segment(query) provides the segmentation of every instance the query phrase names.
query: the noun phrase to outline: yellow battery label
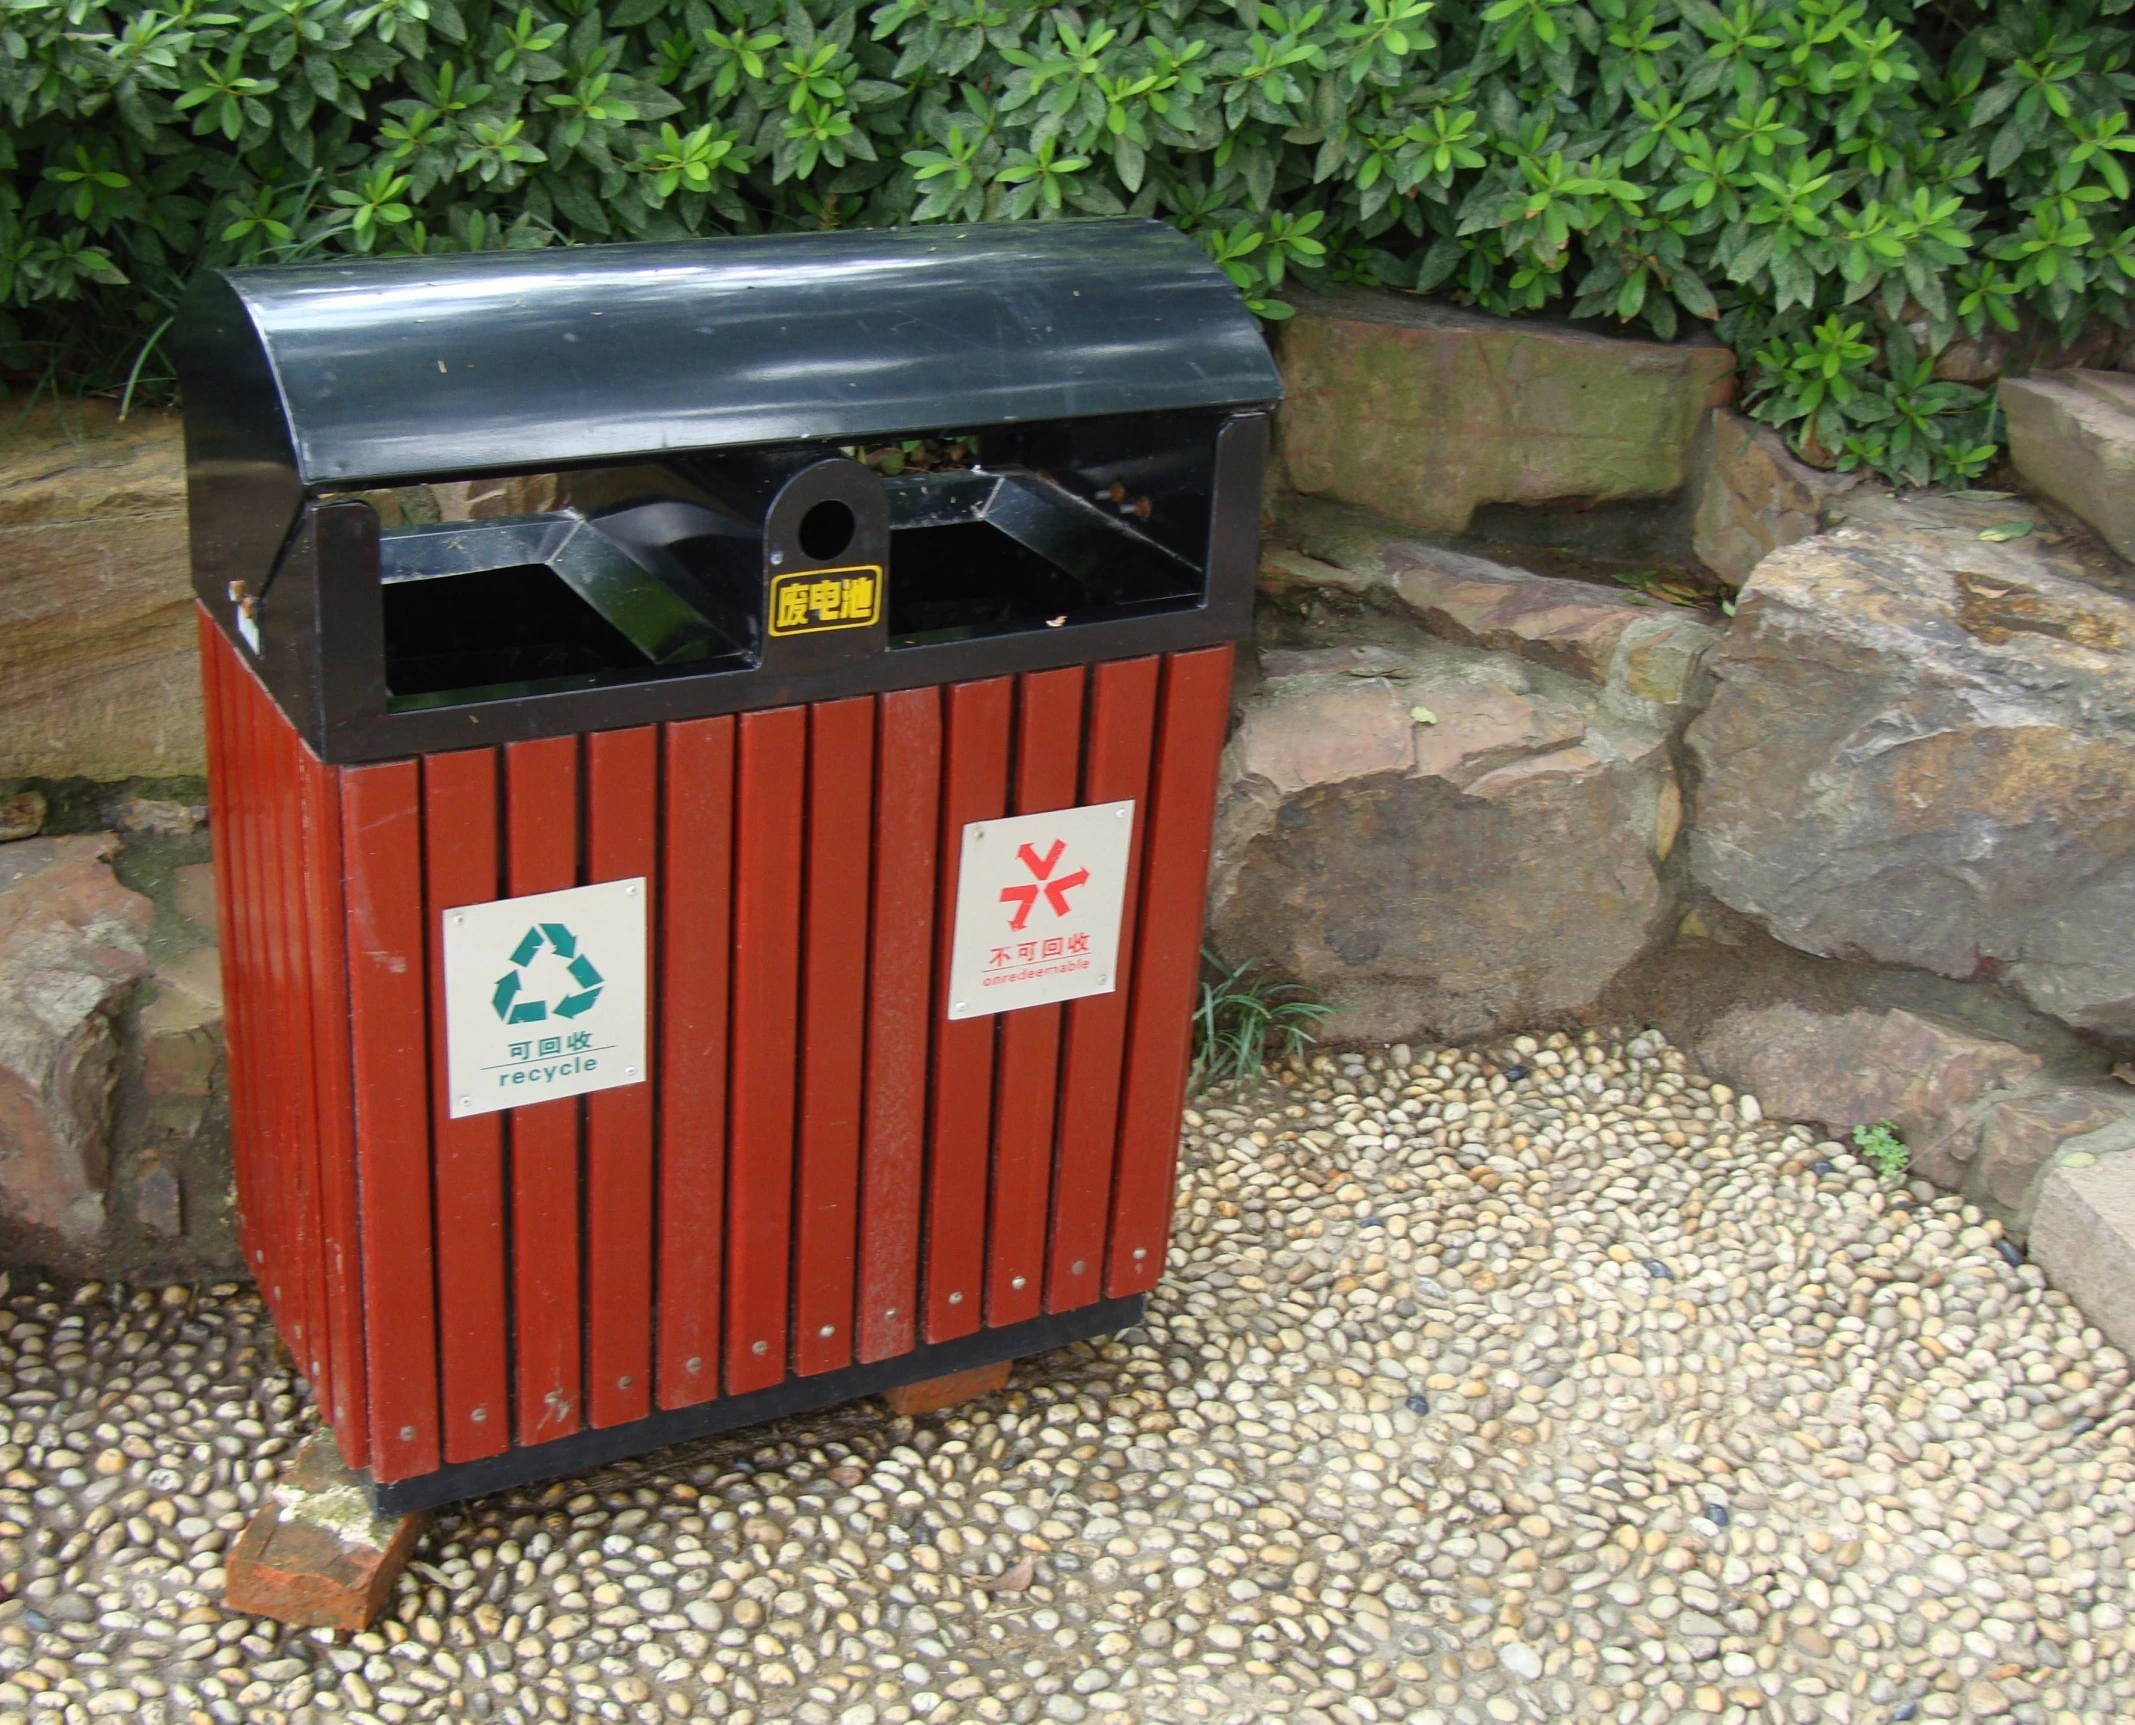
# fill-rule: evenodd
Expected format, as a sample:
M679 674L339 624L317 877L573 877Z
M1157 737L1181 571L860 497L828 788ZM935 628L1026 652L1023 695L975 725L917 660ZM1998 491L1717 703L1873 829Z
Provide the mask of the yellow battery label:
M872 625L879 618L884 571L878 566L855 567L786 573L772 577L770 634L780 636Z

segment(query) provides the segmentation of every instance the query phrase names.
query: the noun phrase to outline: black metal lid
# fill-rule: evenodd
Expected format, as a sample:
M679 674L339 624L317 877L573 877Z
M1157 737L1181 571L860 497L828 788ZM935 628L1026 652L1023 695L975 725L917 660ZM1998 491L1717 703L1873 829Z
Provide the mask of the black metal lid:
M336 486L652 456L662 452L1276 401L1282 388L1263 339L1236 289L1192 239L1152 219L892 229L366 260L202 273L180 317L180 364L189 399L271 377L271 400L219 401L214 417L254 421L253 437L291 452L301 485Z

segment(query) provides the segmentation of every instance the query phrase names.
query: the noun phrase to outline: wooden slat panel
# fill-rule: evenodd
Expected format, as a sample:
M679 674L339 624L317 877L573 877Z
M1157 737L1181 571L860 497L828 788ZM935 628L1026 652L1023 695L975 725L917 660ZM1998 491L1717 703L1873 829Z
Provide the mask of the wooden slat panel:
M580 1160L581 1098L570 1097L511 1110L510 1128L516 1427L519 1443L534 1443L570 1434L582 1427ZM564 889L577 884L579 744L574 736L511 744L505 751L507 895L513 897Z
M1190 1021L1197 976L1219 758L1228 726L1232 649L1226 646L1170 656L1166 662L1147 836L1140 924L1107 1276L1107 1293L1114 1298L1152 1288L1163 1270L1190 1044Z
M987 1323L997 1326L1034 1318L1041 1308L1063 1007L1056 1004L1025 1008L1000 1015L999 1046L1000 1073L996 1105L987 1276ZM1080 666L1027 675L1021 679L1014 782L1014 812L1020 816L1073 806L1079 777L1085 672Z
M339 771L308 756L304 773L304 819L307 833L306 936L315 953L311 1018L317 1085L318 1156L327 1357L330 1363L330 1386L321 1403L333 1423L343 1457L353 1466L367 1466L369 1436L365 1400L360 1286L361 1266L356 1175L345 915L343 906L344 856L340 820Z
M862 1178L857 1357L864 1362L881 1361L916 1345L920 1215L924 1168L938 814L942 745L941 700L932 688L891 693L880 698L876 834L867 1033L867 1114Z
M665 808L661 959L653 972L661 992L659 1107L660 1112L658 1372L662 1407L692 1405L717 1394L725 1211L727 1080L735 719L723 717L668 726L665 739Z
M732 1135L729 1157L725 1372L728 1391L737 1393L777 1384L786 1374L794 1146L802 847L807 733L807 709L795 707L748 714L740 720L736 820Z
M811 706L800 1096L795 1219L794 1370L802 1375L830 1370L852 1362L867 964L875 702L863 697Z
M1060 1088L1061 1108L1047 1277L1047 1310L1068 1310L1100 1299L1113 1176L1124 1041L1133 981L1142 842L1147 826L1147 796L1160 661L1152 657L1099 665L1092 673L1087 750L1081 799L1085 804L1132 800L1136 803L1134 840L1120 933L1120 961L1113 991L1068 1004Z
M937 927L937 991L934 1009L933 1109L926 1202L924 1303L926 1340L933 1342L973 1333L981 1326L996 1019L947 1020L945 995L952 952L958 868L963 829L971 822L1000 817L1006 806L1013 681L1002 678L951 686L947 691Z
M349 979L373 1474L383 1481L430 1473L441 1463L438 1427L424 1004L424 934L418 770L411 762L344 769L341 782L350 965Z
M653 1346L653 1090L643 1074L641 1080L587 1096L587 1362L589 1419L596 1427L622 1423L650 1413ZM658 732L647 727L595 734L587 739L587 882L642 879L650 894L656 871L658 839ZM647 1050L657 1046L657 1013L648 1027ZM648 930L653 926L654 905L648 907Z
M443 1436L445 1460L456 1463L501 1453L510 1443L510 1350L503 1119L498 1113L452 1118L442 1030L445 993L441 924L454 908L491 902L500 895L500 792L496 751L481 749L429 756L423 763L428 927L432 936L429 976L435 1031L431 1100L434 1144Z

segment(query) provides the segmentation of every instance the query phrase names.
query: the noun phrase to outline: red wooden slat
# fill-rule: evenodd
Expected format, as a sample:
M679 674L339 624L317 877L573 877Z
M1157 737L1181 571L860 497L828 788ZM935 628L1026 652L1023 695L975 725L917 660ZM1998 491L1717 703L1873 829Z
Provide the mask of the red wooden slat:
M325 1247L319 1157L319 1091L313 1032L317 947L309 925L308 876L314 861L315 842L305 823L305 780L314 761L302 740L277 711L277 748L284 861L283 898L288 993L284 1033L290 1041L296 1090L292 1098L293 1136L288 1146L297 1206L296 1257L289 1274L300 1284L303 1315L302 1345L293 1351L316 1392L330 1388L326 1332Z
M921 1202L924 1162L937 830L942 744L941 702L930 687L882 696L876 794L876 840L867 1036L867 1112L862 1182L857 1357L865 1363L892 1357L915 1347Z
M653 1349L653 1089L642 1072L638 1081L587 1096L587 1360L589 1420L594 1426L612 1426L650 1413ZM647 727L595 734L587 739L587 882L639 879L649 895L656 871L658 839L658 731ZM658 1032L656 1015L648 1025L648 1053Z
M296 790L289 757L294 740L280 711L262 697L258 703L256 763L266 826L259 904L264 964L263 1026L276 1077L271 1140L267 1154L276 1212L262 1287L284 1341L306 1375L310 1372L310 1267L316 1259L306 1164L309 1103L309 1046L303 1028L301 897L296 887Z
M1041 1304L1063 1008L1056 1004L1025 1008L1000 1015L998 1093L996 1101L987 1280L987 1323L997 1326L1037 1317ZM1023 816L1073 806L1079 777L1085 672L1080 666L1023 676L1015 762L1015 813Z
M926 1340L933 1342L973 1333L981 1326L995 1028L994 1016L948 1020L946 992L953 943L958 864L965 825L1003 815L1007 791L1012 681L1002 678L948 687L937 924L937 988L933 1069L933 1110L926 1203L924 1303Z
M418 769L411 761L345 769L340 773L346 878L350 1002L373 1473L387 1482L431 1472L439 1466L424 993L424 942Z
M512 1256L514 1307L514 1375L518 1442L534 1443L574 1433L583 1425L582 1390L580 1187L579 1142L582 1099L569 1097L511 1110ZM507 894L514 897L564 889L577 884L579 739L564 737L511 744L505 751Z
M496 751L481 749L429 756L423 763L428 926L432 934L429 981L435 1030L431 1100L435 1159L443 1446L448 1463L500 1454L510 1443L510 1379L505 1176L502 1116L493 1113L453 1119L441 1028L445 996L441 924L454 908L487 903L499 897L499 789Z
M767 1387L785 1378L794 1145L802 843L807 733L807 709L794 707L748 714L740 720L736 822L732 1135L729 1156L725 1371L730 1393Z
M1219 759L1228 724L1232 649L1226 646L1170 656L1166 663L1147 832L1141 914L1107 1272L1107 1293L1115 1298L1153 1288L1163 1268L1184 1096Z
M251 1240L247 1259L256 1281L264 1288L269 1278L267 1255L273 1247L278 1213L270 1158L277 1079L268 1035L270 978L264 962L265 891L261 857L267 843L264 816L267 799L267 778L257 765L261 698L256 683L233 654L225 672L231 700L234 862L230 953L236 972L231 996L242 1004L240 1018L249 1075L238 1124L244 1146L240 1160L245 1178L240 1197Z
M735 720L723 717L670 725L665 736L665 813L661 961L654 971L661 1000L659 1075L660 1130L658 1375L662 1407L697 1404L717 1394L725 1208L727 1073Z
M289 1033L299 1045L303 1090L298 1151L306 1194L306 1222L313 1242L304 1262L308 1331L304 1364L317 1405L330 1417L336 1405L332 1329L331 1239L327 1218L326 1169L322 1156L328 1078L321 1064L333 1056L322 1014L322 985L328 962L319 917L332 909L319 889L323 842L317 811L320 776L327 771L293 730L285 731L291 859L291 923L295 959Z
M255 1264L250 1198L253 1179L248 1160L254 1139L249 1113L256 1084L246 1039L251 1017L238 957L246 932L240 921L241 895L236 884L245 876L243 825L246 815L238 736L242 723L231 678L231 650L202 607L195 610L205 701L209 774L210 826L225 1012L225 1067L230 1111L234 1170L239 1194L237 1225L241 1252L248 1267Z
M306 878L306 934L314 949L312 1032L318 1088L318 1144L327 1356L331 1363L330 1396L323 1404L334 1424L344 1459L354 1466L367 1466L369 1436L365 1400L360 1281L361 1268L349 1023L347 929L343 906L344 858L338 771L313 759L305 771L305 817L310 849Z
M811 706L801 1064L795 1219L794 1368L801 1375L835 1369L852 1361L867 963L875 702L863 697Z
M1124 1041L1133 979L1141 853L1160 662L1154 657L1103 664L1093 669L1082 802L1135 801L1135 831L1120 933L1119 960L1113 991L1068 1004L1060 1084L1061 1107L1047 1278L1047 1310L1063 1311L1096 1301L1101 1295L1108 1214L1111 1199Z

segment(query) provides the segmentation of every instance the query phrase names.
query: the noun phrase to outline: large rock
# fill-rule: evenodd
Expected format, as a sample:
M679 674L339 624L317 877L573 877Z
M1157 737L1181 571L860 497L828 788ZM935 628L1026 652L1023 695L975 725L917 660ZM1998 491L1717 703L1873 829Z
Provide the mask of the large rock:
M2118 1348L2135 1353L2135 1154L2124 1153L2082 1158L2066 1158L2045 1174L2028 1237L2028 1252L2057 1288L2067 1293Z
M187 561L183 452L175 415L145 411L117 424L101 404L65 421L35 415L0 442L0 776L117 779L192 775L204 771L204 742Z
M103 1227L116 1047L112 1016L145 966L143 940L154 910L149 900L121 885L105 860L115 842L107 835L28 839L0 848L0 1210L15 1251L29 1250L62 1264L92 1245Z
M1733 626L1707 661L1718 684L1709 706L1687 731L1700 779L1689 853L1696 877L1718 898L1805 952L1910 965L1958 979L2002 979L2038 1008L2088 1032L2135 1036L2135 602L2065 577L2032 538L1993 544L1923 511L1920 526L1848 527L1774 552L1745 588Z
M2135 379L2117 371L2079 370L2059 374L2003 379L1999 393L2008 433L2011 461L2028 485L2082 517L2123 557L2135 559Z
M2101 1150L2120 1151L2135 1143L2135 1090L2110 1081L2052 1086L1991 1100L1979 1111L1966 1145L1972 1168L1965 1187L1996 1213L2023 1226L2029 1219L2040 1174L2063 1152L2092 1161Z
M1821 1013L1790 1003L1736 1009L1717 1021L1696 1050L1703 1067L1756 1095L1766 1115L1817 1122L1842 1135L1856 1126L1889 1121L1910 1149L1915 1172L1952 1189L1962 1184L1967 1156L1952 1155L1952 1140L1968 1126L1981 1099L2035 1077L2043 1064L2036 1055L1952 1023L1902 1010Z
M1440 640L1504 653L1603 689L1606 703L1631 718L1663 724L1692 697L1700 660L1721 633L1706 616L1620 589L1543 575L1423 541L1362 510L1307 502L1292 505L1279 530L1298 541L1297 549L1272 548L1261 566L1261 589L1281 599L1316 590L1408 618Z
M1664 344L1602 334L1545 319L1499 319L1415 297L1352 288L1296 297L1297 314L1282 325L1278 343L1287 396L1278 418L1278 440L1289 483L1297 490L1362 505L1418 529L1462 532L1478 505L1666 496L1684 485L1688 448L1705 410L1728 397L1734 361L1728 350L1706 340Z
M1706 416L1693 448L1689 483L1693 514L1693 549L1706 567L1736 583L1744 582L1766 554L1819 532L1824 499L1851 486L1853 479L1819 471L1796 459L1776 432L1722 406Z
M1211 895L1211 941L1228 956L1267 958L1338 1009L1325 1032L1336 1040L1465 1037L1579 1014L1654 937L1665 919L1659 863L1673 841L1681 803L1661 732L1605 713L1591 688L1499 655L1425 641L1269 651L1226 754Z

